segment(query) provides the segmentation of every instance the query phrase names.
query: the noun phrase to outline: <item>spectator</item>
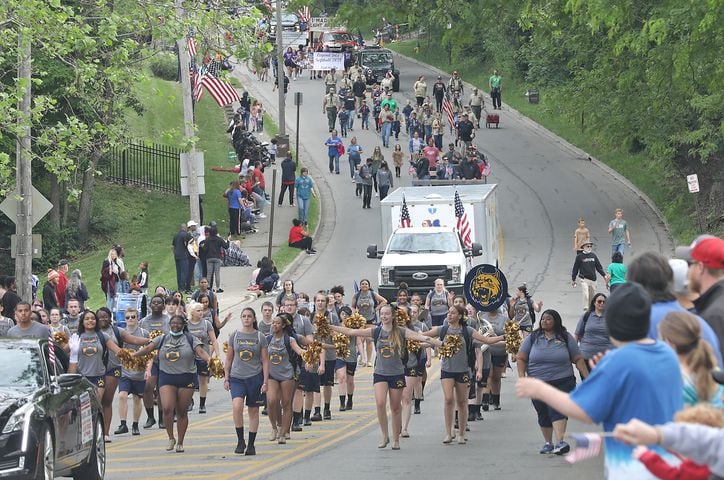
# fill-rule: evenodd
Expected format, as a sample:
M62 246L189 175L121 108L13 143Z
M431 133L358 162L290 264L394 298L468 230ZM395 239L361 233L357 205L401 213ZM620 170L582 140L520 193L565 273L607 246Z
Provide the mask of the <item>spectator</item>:
M604 353L614 347L611 343L604 316L604 309L607 296L602 293L596 293L593 297L588 310L583 314L576 327L575 334L577 340L587 364L600 353Z
M625 243L627 243L629 247L631 246L630 231L626 220L623 220L623 211L620 207L615 210L615 217L609 224L608 233L612 235L612 254L618 251L623 255L625 251Z
M623 254L620 252L615 252L612 256L612 263L610 263L607 270L607 274L605 277L607 286L612 294L615 289L616 287L624 283L625 283L626 271L626 267L623 263Z
M231 235L228 236L226 241L218 236L218 230L216 226L210 226L208 235L202 243L201 248L204 250L205 254L209 284L209 288L213 289L216 280L216 293L223 293L221 286L221 281L220 274L222 262L221 258L222 254L222 249L228 249Z
M688 272L689 268L688 262L684 260L675 258L669 260L668 261L673 273L673 292L678 303L685 309L691 313L696 314L696 309L693 302L699 295L693 292L689 288Z
M266 293L272 291L276 283L280 279L276 268L272 260L265 256L261 260L259 266L259 272L255 281L258 286L260 291Z
M57 304L61 309L61 310L65 308L66 302L66 290L68 283L67 273L69 269L69 263L67 259L61 259L58 263L57 269L58 275L58 281L56 285L56 296Z
M312 239L308 231L299 219L293 219L289 234L288 245L291 247L305 250L306 253L312 255L317 253L312 247Z
M578 280L580 280L582 290L583 310L586 311L589 307L591 299L596 291L596 271L605 278L606 275L596 254L592 252L593 245L592 241L588 240L582 244L582 253L577 255L574 263L571 278L572 284L575 289Z
M284 195L287 190L289 191L288 198L289 196L289 205L294 207L294 187L295 181L296 163L288 155L281 163L282 176L281 181L281 188L278 200L278 206L282 206Z
M658 424L670 421L683 404L681 392L683 387L679 365L674 352L662 342L647 337L651 314L651 297L641 285L634 283L626 283L617 289L608 300L605 314L606 322L613 344L618 348L607 353L586 378L570 395L538 379L521 378L516 386L518 395L543 401L562 414L586 423L603 423L604 432L611 432L616 424L639 418L646 422ZM632 457L632 448L610 437L605 437L605 464L608 478L647 478L645 467ZM657 447L656 451L671 460L672 455Z
M586 227L584 218L580 217L578 220L578 228L574 231L573 244L576 255L582 252L583 241L591 241L590 234L590 230Z
M294 187L296 191L298 210L298 218L306 225L308 222L308 217L311 198L312 196L317 197L314 188L314 183L308 173L308 168L302 168L298 177L296 178Z
M242 194L240 190L239 182L235 180L231 182L229 188L225 191L223 195L228 201L229 229L231 235L240 235L240 223L241 201Z
M171 245L175 261L178 291L183 292L187 290L188 278L188 252L187 247L189 240L191 237L187 230L186 224L181 224L179 230L173 238ZM120 269L114 283L114 287L120 276ZM112 311L112 304L109 308ZM117 254L113 257L117 258Z
M67 305L69 299L75 299L79 301L81 311L86 309L85 308L84 302L89 299L89 295L86 286L82 281L81 271L75 268L72 272L65 291L65 304Z
M56 290L59 280L59 275L57 271L49 268L47 276L47 280L43 288L43 295L42 293L44 307L49 310L55 308L60 308L58 304L56 294Z
M3 312L6 312L6 315L14 315L15 309L17 305L21 300L17 293L16 278L13 276L6 276L4 286L5 288L5 292L2 297Z

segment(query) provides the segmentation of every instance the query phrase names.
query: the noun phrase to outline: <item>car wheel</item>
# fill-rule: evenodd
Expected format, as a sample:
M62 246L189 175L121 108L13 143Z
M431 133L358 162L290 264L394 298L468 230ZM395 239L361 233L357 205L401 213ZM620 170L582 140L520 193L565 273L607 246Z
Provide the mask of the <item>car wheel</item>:
M72 475L75 480L103 480L105 474L106 460L106 456L105 443L103 435L103 424L99 416L94 431L94 439L91 452L86 463L73 471Z
M42 441L38 446L38 463L36 467L36 473L35 478L38 480L51 480L55 478L54 471L55 456L53 438L49 428L46 428L42 436Z

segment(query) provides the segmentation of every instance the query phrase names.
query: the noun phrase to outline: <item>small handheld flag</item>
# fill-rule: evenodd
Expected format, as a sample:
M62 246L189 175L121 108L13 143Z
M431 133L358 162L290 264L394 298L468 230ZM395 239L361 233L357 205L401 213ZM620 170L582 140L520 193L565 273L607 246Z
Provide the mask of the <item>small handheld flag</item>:
M575 449L569 454L565 458L567 462L572 464L582 460L593 458L600 454L602 445L602 439L600 434L594 433L584 433L580 434L572 434L571 437L576 443Z

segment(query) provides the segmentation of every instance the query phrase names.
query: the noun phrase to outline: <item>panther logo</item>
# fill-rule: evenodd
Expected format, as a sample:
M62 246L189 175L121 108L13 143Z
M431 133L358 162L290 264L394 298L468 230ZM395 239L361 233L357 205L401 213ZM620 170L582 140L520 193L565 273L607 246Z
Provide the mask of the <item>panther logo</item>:
M488 273L478 273L474 279L471 289L481 303L489 304L491 300L497 297L500 293L500 287L501 287L499 279L495 275Z
M83 356L84 355L88 357L92 357L98 353L98 351L97 347L93 346L82 347Z
M397 380L396 383L396 387L399 388L404 388L405 386L405 381L403 380Z
M280 365L282 362L283 358L281 354L275 353L273 353L269 355L269 357L271 364L276 365Z
M379 349L380 355L384 358L391 358L393 355L393 351L391 347L387 346L384 346Z
M508 288L506 279L502 272L495 265L483 264L473 267L466 276L464 292L467 299L477 310L484 311L491 311L496 309L504 303Z
M98 382L98 388L104 388L105 384L105 383L103 379L99 379Z
M239 356L241 360L246 362L250 361L253 357L253 352L250 350L244 349L239 352Z
M165 353L165 359L170 362L175 362L179 360L180 358L180 353L177 351L169 351Z
M464 374L462 377L462 383L469 383L470 379L469 375L468 374Z

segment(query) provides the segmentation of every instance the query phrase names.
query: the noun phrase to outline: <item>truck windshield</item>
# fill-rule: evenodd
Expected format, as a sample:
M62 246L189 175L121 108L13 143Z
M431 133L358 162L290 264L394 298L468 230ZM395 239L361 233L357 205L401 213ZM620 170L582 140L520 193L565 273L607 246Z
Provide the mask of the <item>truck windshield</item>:
M370 67L379 66L384 66L392 64L392 54L385 52L379 52L377 53L367 53L363 55L363 64Z
M388 253L404 253L435 252L444 253L460 251L460 243L455 233L451 232L433 233L427 234L398 232L394 234L389 246Z

